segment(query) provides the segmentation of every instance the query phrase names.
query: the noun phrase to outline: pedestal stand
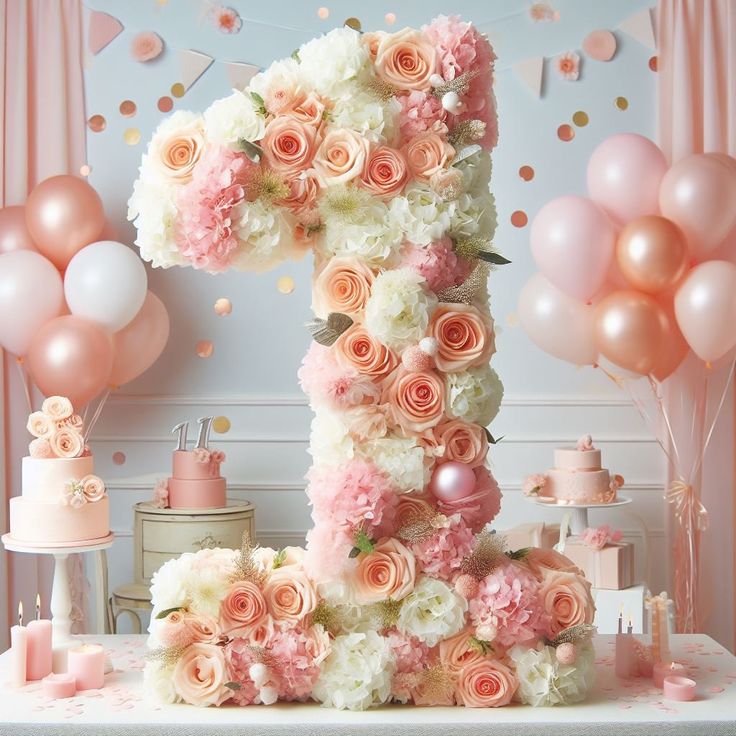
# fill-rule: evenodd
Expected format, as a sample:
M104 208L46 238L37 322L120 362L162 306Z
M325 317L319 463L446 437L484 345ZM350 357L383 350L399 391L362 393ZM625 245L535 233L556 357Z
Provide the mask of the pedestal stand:
M584 505L559 503L554 500L543 497L527 497L529 501L539 506L551 508L563 513L567 512L571 514L570 530L573 535L580 535L585 529L589 527L588 514L588 509L596 509L607 510L630 504L632 500L631 498L618 495L616 501L611 503L601 504L592 504Z

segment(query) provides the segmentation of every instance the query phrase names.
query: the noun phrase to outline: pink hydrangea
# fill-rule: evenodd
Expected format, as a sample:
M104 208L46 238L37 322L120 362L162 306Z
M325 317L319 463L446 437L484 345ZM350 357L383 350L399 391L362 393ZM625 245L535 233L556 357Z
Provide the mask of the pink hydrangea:
M429 649L426 643L411 635L404 634L394 629L387 633L388 644L395 659L397 673L409 673L418 672L422 670L427 666L429 657Z
M305 570L310 578L318 583L327 582L338 579L356 565L355 559L350 559L349 554L354 545L354 532L346 528L340 528L336 529L334 523L330 522L316 522L306 535L306 549L303 564Z
M438 98L423 91L413 90L407 94L399 96L400 109L399 118L400 131L402 140L407 141L417 135L431 128L436 121L445 121L447 114Z
M153 505L158 508L168 508L169 504L169 498L168 479L158 479L155 484L154 489Z
M472 495L453 501L438 501L438 509L446 515L459 514L474 533L478 533L487 523L491 522L500 511L502 494L495 478L487 468L481 466L474 469L476 477L476 486Z
M522 491L525 496L538 496L546 484L547 480L546 476L543 474L532 474L525 477L522 482Z
M273 668L275 679L278 684L279 700L302 701L307 700L315 685L320 673L320 664L328 653L329 642L328 635L315 629L288 628L283 630L277 630L268 646L269 653L275 661Z
M406 242L402 248L401 257L401 267L408 268L422 276L431 290L436 292L461 283L467 278L472 268L471 264L464 259L458 257L453 250L453 245L450 237L445 237L426 246L421 246Z
M463 559L471 553L473 545L474 536L471 530L458 514L448 520L447 526L439 528L430 538L411 546L420 570L429 575L448 581L453 580L459 572Z
M251 705L258 699L259 689L252 680L249 673L251 666L257 662L255 649L247 639L238 637L230 641L225 647L224 652L229 674L229 680L240 687L233 690L232 701L241 706Z
M469 617L476 629L476 635L481 639L495 642L504 647L527 643L536 639L547 628L547 618L539 599L539 584L535 577L525 569L510 561L499 567L481 581L476 596L469 601Z

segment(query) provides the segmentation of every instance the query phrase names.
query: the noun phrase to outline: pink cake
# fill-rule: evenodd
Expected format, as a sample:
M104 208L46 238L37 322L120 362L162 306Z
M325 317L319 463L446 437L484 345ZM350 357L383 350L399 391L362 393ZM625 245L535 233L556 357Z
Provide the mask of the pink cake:
M10 534L15 540L28 544L50 545L54 544L87 543L109 535L109 502L104 483L94 473L94 459L85 444L81 417L74 414L71 403L65 397L50 397L45 400L41 411L32 413L28 422L28 429L36 438L29 445L30 456L22 458L22 495L10 499L9 508Z

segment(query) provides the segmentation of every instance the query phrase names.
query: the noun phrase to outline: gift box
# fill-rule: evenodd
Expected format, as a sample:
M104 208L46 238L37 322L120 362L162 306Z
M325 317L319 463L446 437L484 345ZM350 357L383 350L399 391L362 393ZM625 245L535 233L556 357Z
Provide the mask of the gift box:
M529 547L536 547L550 549L559 541L560 531L560 525L547 525L544 523L540 522L538 523L532 523L522 524L505 531L503 533L508 549L513 551Z
M565 545L564 554L575 564L582 569L594 588L620 590L632 586L635 582L634 559L634 544L626 542L610 542L600 549L593 548L579 537L569 537Z

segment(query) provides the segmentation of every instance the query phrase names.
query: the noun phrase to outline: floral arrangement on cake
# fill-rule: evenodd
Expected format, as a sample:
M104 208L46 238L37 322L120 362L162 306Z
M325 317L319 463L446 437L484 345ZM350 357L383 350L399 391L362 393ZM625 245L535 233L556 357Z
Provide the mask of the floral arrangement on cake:
M312 699L336 708L361 709L391 701L424 705L504 706L515 699L541 706L582 700L591 683L593 599L582 572L564 557L548 550L506 551L503 539L486 528L500 510L501 493L485 459L494 438L486 428L499 411L504 387L489 362L497 347L486 287L490 266L508 262L494 250L495 206L489 187L492 149L497 138L491 46L473 26L455 17L439 17L422 29L362 34L344 27L309 42L252 79L249 87L211 105L202 116L179 111L161 124L150 144L130 203L142 256L157 266L187 265L211 272L268 268L287 257L314 252L312 343L298 374L313 411L307 491L314 521L305 549L256 549L246 540L242 550L204 550L166 563L153 577L147 681L163 701L208 705Z

